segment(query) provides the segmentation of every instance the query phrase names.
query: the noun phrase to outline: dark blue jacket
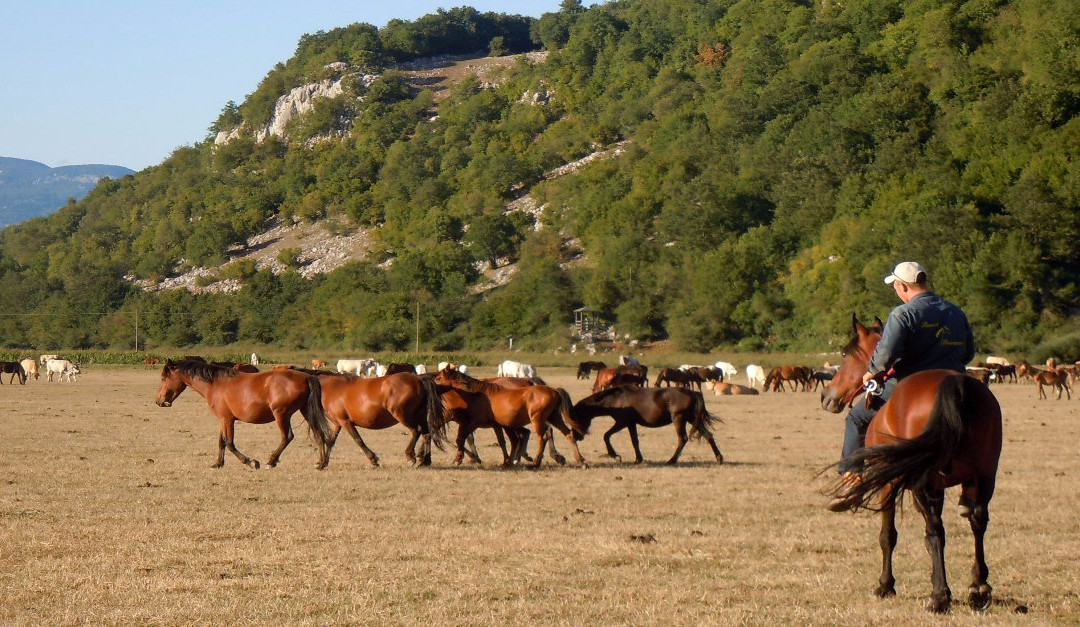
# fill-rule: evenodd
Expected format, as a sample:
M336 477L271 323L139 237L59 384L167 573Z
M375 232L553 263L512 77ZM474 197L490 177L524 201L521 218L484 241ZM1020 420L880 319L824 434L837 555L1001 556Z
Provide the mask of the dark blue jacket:
M890 312L877 347L868 365L868 371L875 374L884 371L895 362L894 378L899 379L916 372L932 369L949 369L963 372L976 353L972 330L966 316L959 307L941 298L933 292L925 292L916 295L909 302L896 307Z

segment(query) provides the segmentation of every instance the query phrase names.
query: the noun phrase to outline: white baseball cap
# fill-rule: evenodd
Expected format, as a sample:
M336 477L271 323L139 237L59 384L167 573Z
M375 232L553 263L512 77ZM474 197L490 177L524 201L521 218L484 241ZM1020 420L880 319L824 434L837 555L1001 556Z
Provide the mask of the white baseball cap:
M925 281L926 273L925 268L916 262L906 261L897 264L892 273L884 278L885 284L891 284L898 279L906 283L913 284L918 282L919 275L922 274Z

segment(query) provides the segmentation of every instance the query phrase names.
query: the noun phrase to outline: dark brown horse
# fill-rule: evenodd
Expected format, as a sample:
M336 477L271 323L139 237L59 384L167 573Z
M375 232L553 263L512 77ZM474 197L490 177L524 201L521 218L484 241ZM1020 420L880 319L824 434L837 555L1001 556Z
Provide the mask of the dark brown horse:
M224 463L224 453L226 448L245 464L259 469L260 463L240 453L234 445L235 421L257 424L276 423L281 433L281 443L266 462L271 467L276 465L283 451L293 438L290 418L299 410L308 423L320 453L319 467L324 466L327 453L326 441L330 428L321 405L321 387L318 378L297 371L285 370L253 374L239 372L233 369L192 360L167 360L162 370L161 381L156 396L156 404L168 408L186 387L191 387L206 399L207 404L220 421L218 457L213 467L220 468Z
M385 375L404 373L417 374L415 366L413 364L405 363L392 363L387 366Z
M419 465L431 465L431 441L440 447L445 440L445 424L442 405L433 379L412 374L402 373L367 379L355 375L334 373L319 376L322 386L322 405L331 424L324 466L329 462L330 453L342 428L353 438L373 466L379 466L379 458L364 442L356 427L378 430L400 424L410 431L411 438L404 453L411 464L417 464L415 448L419 438L424 437Z
M989 519L988 506L994 492L1002 438L1001 407L988 387L957 371L931 370L912 374L899 382L888 401L877 413L867 429L865 445L851 456L864 467L860 482L851 487L836 486L832 494L850 496L852 505L882 512L880 542L884 563L876 592L879 597L895 596L892 556L896 541L895 503L905 489L911 491L916 507L925 519L927 547L932 559L932 593L928 608L936 612L948 611L952 596L947 584L944 557L945 534L942 519L945 488L961 484L960 515L968 518L975 540L975 561L968 599L974 607L983 609L990 604L991 594L984 554L984 537ZM822 408L835 414L850 406L862 390L862 376L881 335L880 324L868 329L853 316L854 336L844 351L844 362L821 397Z
M586 380L590 378L590 373L593 371L598 371L607 367L605 363L600 361L584 361L579 363L578 369L576 375L577 379L582 380Z
M468 392L481 393L487 397L488 412L495 423L506 429L520 429L531 425L539 440L537 453L532 464L535 468L541 464L544 451L550 436L549 424L569 439L577 461L582 467L586 466L575 441L587 433L587 428L583 429L576 422L571 412L571 403L568 395L564 390L543 385L534 385L517 388L507 388L488 382L475 379L455 370L445 369L436 374L436 382L440 384L455 387ZM467 431L464 437L459 431L458 450L462 451ZM511 451L510 458L516 457L516 451Z
M12 384L14 379L18 377L21 384L26 384L27 376L26 372L20 363L16 361L0 361L0 375L5 374L10 374L8 383ZM0 384L3 383L1 375L0 377Z
M702 393L680 388L643 388L632 386L620 386L607 389L583 399L574 405L573 412L576 419L587 429L593 418L604 415L613 417L616 424L603 435L609 457L621 460L611 445L610 436L624 428L628 429L635 453L635 463L641 463L643 459L640 449L637 432L637 425L652 428L674 424L678 438L678 445L668 464L676 463L687 441L686 425L690 423L696 436L704 437L710 445L718 463L723 463L723 457L713 438L711 426L717 420L707 411Z
M697 386L699 391L703 380L695 373L688 370L684 370L672 368L662 368L658 374L654 384L655 387L661 387L662 383L670 387L673 383L676 387L690 388Z

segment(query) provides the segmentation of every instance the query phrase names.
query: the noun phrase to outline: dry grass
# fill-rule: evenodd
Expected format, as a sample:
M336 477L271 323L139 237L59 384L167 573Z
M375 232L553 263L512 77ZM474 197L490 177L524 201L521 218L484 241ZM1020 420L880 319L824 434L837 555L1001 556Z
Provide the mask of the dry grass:
M6 624L135 623L149 624L372 623L506 624L510 622L636 624L841 624L926 623L923 601L929 592L929 563L923 548L921 518L910 508L902 518L896 564L898 598L882 601L870 596L879 568L876 517L829 514L815 471L836 459L843 419L818 409L815 394L708 398L710 409L724 419L717 436L728 463L717 467L704 443L690 443L678 468L662 466L675 444L671 429L643 432L644 466L618 464L601 456L606 419L599 419L582 447L591 469L545 467L541 472L499 470L488 432L479 436L488 466L452 468L440 453L434 469L414 470L404 463L405 430L397 428L364 435L385 464L372 470L353 443L342 438L328 471L314 471L315 451L298 416L296 438L277 469L252 471L228 455L224 469L212 470L217 425L200 397L188 390L170 410L152 405L157 371L93 368L76 384L33 384L0 388L4 424L0 484L0 620ZM995 386L1006 412L1006 441L988 538L988 558L996 602L984 616L956 604L949 624L1080 622L1079 507L1073 493L1079 474L1080 402L1035 401L1030 385ZM964 596L971 560L971 533L950 505L947 523L949 579L958 600ZM263 461L278 437L273 426L240 426L239 448ZM540 373L579 399L586 391L569 370ZM628 458L629 439L621 433L615 445Z

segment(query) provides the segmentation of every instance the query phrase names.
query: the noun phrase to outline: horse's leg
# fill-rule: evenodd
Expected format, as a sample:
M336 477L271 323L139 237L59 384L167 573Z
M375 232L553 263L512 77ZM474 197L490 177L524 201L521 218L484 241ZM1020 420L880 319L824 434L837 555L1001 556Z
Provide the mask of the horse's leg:
M551 428L549 424L548 432L549 430L549 438L548 443L550 450L550 454L553 460L562 465L566 465L566 458L557 451L555 444L555 439L551 435ZM576 449L576 444L574 446Z
M380 465L380 461L376 453L369 448L364 441L356 428L355 424L350 421L345 424L344 428L361 449L369 461L372 467L377 467Z
M224 464L224 455L226 447L226 440L224 422L223 420L219 430L218 447L218 456L216 461L212 466L212 468L221 468Z
M992 588L988 582L988 568L985 561L984 546L984 536L989 522L988 501L993 489L992 483L981 481L978 486L978 494L968 517L974 538L975 555L972 573L972 582L969 588L969 603L975 610L984 610L989 607L992 595Z
M570 442L577 463L582 467L588 467L579 450L573 431L565 424L560 416L555 415L550 418L548 433L550 433L552 427L558 429ZM556 454L553 451L553 458Z
M898 536L895 524L895 507L889 507L881 511L881 525L879 535L879 542L882 553L882 570L879 580L879 585L875 592L877 596L883 598L895 596L895 579L893 573L893 554Z
M332 420L330 422L330 433L327 439L325 453L322 461L316 467L320 470L326 468L329 462L330 453L333 448L341 429L340 425Z
M466 443L472 434L472 430L468 428L465 423L460 423L458 426L458 431L455 439L456 449L455 454L452 461L454 465L461 465L466 452Z
M541 464L549 433L546 423L542 422L539 417L532 417L531 421L538 439L538 451L531 465L534 468L538 468Z
M276 466L280 456L289 443L293 440L294 436L289 417L276 414L275 419L281 434L281 442L276 450L272 452L267 462L268 467L272 468Z
M637 430L637 426L634 422L627 425L628 431L635 454L635 464L641 464L643 461L643 457L640 449L640 445Z
M252 466L256 470L260 468L260 461L249 458L236 448L234 443L235 427L235 418L223 419L224 428L225 432L226 448L236 456L240 461L246 465Z
M714 453L714 456L718 464L722 464L724 460L723 456L715 441L714 437L711 433L706 432L702 433L703 434L711 448Z
M411 436L405 451L407 461L413 466L417 465L418 461L415 452L415 447L420 438L421 434L418 428L409 426L408 428Z
M478 449L475 440L475 431L470 431L466 440L467 444L463 452L470 458L470 462L476 464L482 464L482 461L478 453Z
M611 436L626 427L626 425L617 421L616 421L612 428L605 432L603 437L608 456L616 460L622 462L621 458L614 449L611 440Z
M673 426L675 427L678 439L678 445L672 457L668 460L667 464L671 465L676 464L687 441L687 437L685 421L681 416L673 416Z
M951 592L947 584L944 558L945 532L941 517L944 499L944 490L940 489L923 488L911 491L917 508L924 517L926 532L926 546L932 562L932 593L928 603L928 610L937 613L944 613L948 611L951 603Z

